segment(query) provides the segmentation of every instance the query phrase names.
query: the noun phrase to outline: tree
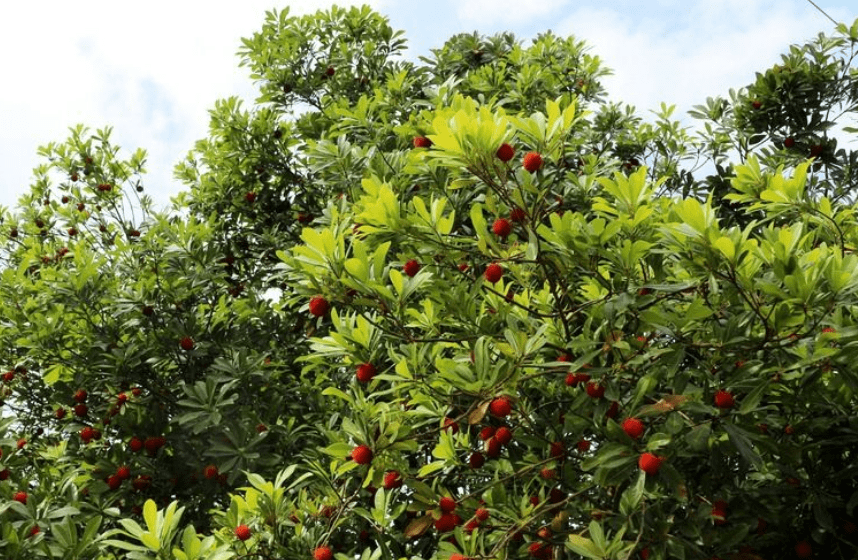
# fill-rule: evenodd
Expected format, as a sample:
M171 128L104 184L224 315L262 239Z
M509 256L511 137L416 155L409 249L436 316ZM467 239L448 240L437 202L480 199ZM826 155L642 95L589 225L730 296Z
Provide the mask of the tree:
M300 18L271 11L260 32L245 41L240 56L260 85L259 106L247 111L234 98L215 105L209 138L198 143L175 173L189 187L170 214L153 214L145 197L136 199L146 154L122 160L107 131L74 130L66 143L45 147L46 164L16 213L3 212L5 245L2 294L5 425L0 521L6 557L271 558L574 558L855 557L856 479L854 305L858 274L855 216L847 197L852 157L824 135L836 119L819 117L838 105L855 112L851 65L858 24L790 51L783 67L800 69L784 78L764 76L729 101L711 100L697 115L710 120L696 138L663 108L651 124L628 107L604 102L601 65L580 41L543 34L525 47L512 36L457 35L420 64L399 59L405 40L369 8L335 9ZM832 147L821 160L809 160L786 144L785 132ZM714 175L698 178L707 160L717 164Z

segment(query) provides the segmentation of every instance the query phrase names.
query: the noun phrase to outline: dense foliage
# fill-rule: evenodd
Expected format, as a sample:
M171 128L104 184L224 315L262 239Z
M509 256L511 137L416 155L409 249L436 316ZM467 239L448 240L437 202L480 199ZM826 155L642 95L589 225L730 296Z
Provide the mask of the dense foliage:
M0 361L3 365L0 476L0 546L4 558L450 558L852 558L856 557L858 334L858 225L852 193L856 153L837 146L858 106L853 60L858 23L794 48L751 86L695 108L696 131L680 125L667 105L648 123L630 107L606 102L600 80L607 72L581 41L546 33L526 46L511 35L457 35L418 63L402 59L405 39L369 8L335 9L306 17L271 11L259 33L245 40L239 54L261 88L256 107L225 99L213 108L210 132L175 169L186 188L170 213L155 213L143 191L145 152L124 159L105 131L76 128L65 142L44 147L45 162L17 209L1 211Z

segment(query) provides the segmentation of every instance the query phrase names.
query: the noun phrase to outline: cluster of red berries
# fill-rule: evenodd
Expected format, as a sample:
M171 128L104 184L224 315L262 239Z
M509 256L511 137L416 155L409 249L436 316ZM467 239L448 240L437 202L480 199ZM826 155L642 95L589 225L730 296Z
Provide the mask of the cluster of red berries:
M107 478L106 482L111 490L116 490L120 488L122 482L130 478L131 476L130 468L124 465L117 468L116 472L114 474Z

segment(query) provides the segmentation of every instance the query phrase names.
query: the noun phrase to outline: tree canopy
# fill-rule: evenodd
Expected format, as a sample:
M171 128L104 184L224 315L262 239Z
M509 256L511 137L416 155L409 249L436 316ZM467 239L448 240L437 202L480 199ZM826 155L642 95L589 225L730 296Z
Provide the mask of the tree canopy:
M695 128L681 123L666 104L649 121L630 106L608 102L600 80L609 72L580 39L543 33L527 44L511 35L458 34L417 62L404 59L405 38L370 8L335 8L302 17L272 10L258 33L243 40L239 55L260 90L250 109L232 97L214 105L209 132L175 168L185 188L169 212L154 212L145 191L145 151L126 156L110 140L110 129L73 128L67 140L45 146L30 189L15 209L2 209L0 261L0 398L0 547L4 558L280 559L690 559L856 558L858 493L858 315L858 220L853 192L856 152L840 146L858 109L855 61L858 21L795 47L748 86L694 107Z

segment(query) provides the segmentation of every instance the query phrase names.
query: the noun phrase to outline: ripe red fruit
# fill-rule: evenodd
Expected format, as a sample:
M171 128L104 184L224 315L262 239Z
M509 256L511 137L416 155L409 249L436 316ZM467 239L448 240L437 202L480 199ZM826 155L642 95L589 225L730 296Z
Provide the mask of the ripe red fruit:
M357 366L356 376L357 380L362 383L367 383L376 375L377 371L374 365L370 363L364 363Z
M4 468L0 473L0 481L3 481L8 479L10 475L10 470L9 472L8 468Z
M655 475L660 468L661 464L664 459L648 452L640 455L638 463L640 469L649 475Z
M795 551L798 558L811 558L813 554L812 548L809 542L804 540L798 542L795 546Z
M795 139L792 137L787 137L784 141L784 145L786 148L790 148L794 147L795 143Z
M810 148L810 156L813 157L817 157L822 154L823 150L823 146L818 144L814 145Z
M130 468L126 466L121 466L117 469L116 474L116 476L123 480L129 479L131 475L130 472Z
M495 435L496 429L491 426L487 426L482 428L480 432L479 437L482 441L486 441Z
M713 504L711 512L715 525L724 525L727 523L726 516L728 504L725 500L716 500Z
M549 451L549 454L552 458L557 459L563 457L565 454L565 448L563 442L556 441L551 443Z
M457 525L460 518L456 515L452 513L443 513L440 518L435 521L434 525L436 530L440 532L448 532L454 530Z
M723 409L727 409L733 407L734 403L735 403L733 395L730 392L722 390L718 390L714 396L714 402L716 407Z
M248 540L251 536L251 531L249 527L243 524L236 527L234 532L236 537L240 540L244 541Z
M87 398L88 394L86 390L80 389L74 394L74 400L79 403L85 402Z
M499 457L501 452L502 446L503 444L496 437L490 438L487 443L487 448L486 450L488 457L493 458L493 459Z
M151 485L151 476L147 475L139 475L132 483L134 489L139 491L143 490L147 488Z
M327 546L320 546L315 549L313 553L314 560L332 560L333 556L333 553L331 548Z
M217 466L210 464L205 467L203 471L204 477L207 479L214 479L219 475Z
M514 156L515 150L511 145L507 143L502 143L496 152L496 157L503 162L507 162L511 160Z
M488 265L485 271L484 276L486 280L493 284L499 281L503 274L503 268L496 263L491 263L493 264Z
M397 488L401 487L403 483L399 472L394 470L395 471L389 471L385 473L383 481L383 487L388 490Z
M524 156L523 161L523 166L525 170L531 173L535 172L542 167L543 163L542 157L539 153L535 152L529 152Z
M457 422L451 418L445 417L443 423L443 430L455 434L459 432L459 426Z
M581 452L585 452L589 451L591 447L591 443L589 440L583 439L579 440L576 444L576 448Z
M630 437L634 439L639 439L642 435L645 430L645 425L641 421L636 418L628 418L622 423L622 427L625 433Z
M482 507L477 509L475 513L475 517L480 521L485 521L489 518L490 514L489 510L487 510L487 509Z
M755 109L760 109L762 105L762 103L758 100L753 100L751 106Z
M316 317L321 317L327 314L329 310L329 303L324 297L320 296L315 296L310 299L309 306L309 310L312 315Z
M36 535L40 533L40 527L39 525L35 525L31 528L29 533L31 537Z
M60 407L56 409L55 413L55 417L58 419L63 419L66 415L67 412L65 408L61 407Z
M493 224L492 229L493 233L500 237L504 238L510 235L512 227L510 223L507 219L503 218L497 218Z
M28 496L26 492L22 491L19 491L14 494L13 499L13 500L25 505L27 504Z
M256 193L252 191L245 193L245 201L249 203L253 203L255 201L256 197Z
M556 476L556 470L545 467L540 470L540 474L541 478L548 480L553 480Z
M446 496L439 499L439 506L440 510L444 513L452 513L456 509L457 505L456 501L452 498Z
M474 452L469 458L469 465L472 469L476 469L480 468L484 465L485 461L485 456L479 452Z
M605 392L605 387L596 382L588 382L586 386L586 392L591 398L598 399L603 397Z
M88 406L82 403L74 406L74 412L76 416L80 417L84 417L86 416L88 412Z
M81 429L79 433L81 438L84 442L86 444L90 443L94 436L94 430L91 426L86 426Z
M501 427L497 429L497 430L493 439L502 445L508 444L512 439L513 435L510 429L506 427Z
M498 397L493 400L490 404L489 409L492 414L501 418L505 417L511 413L512 409L512 405L510 401L507 397Z
M414 277L419 271L421 267L420 263L413 259L406 262L403 268L403 270L408 277Z
M357 464L364 465L369 464L372 460L373 456L373 452L368 446L364 445L359 445L352 450L351 457Z
M122 480L119 476L114 474L108 478L107 483L111 490L116 490L121 487Z
M160 436L156 437L152 436L153 437L147 437L143 444L147 451L152 454L156 453L159 449L165 445L166 441L164 437Z
M432 141L428 138L421 136L413 138L413 144L415 148L428 148L432 146Z
M193 350L195 344L193 339L187 336L180 339L180 345L183 350L188 351Z
M525 211L521 208L517 208L512 209L510 213L510 221L515 223L519 223L524 221L526 217Z
M142 450L144 446L143 441L136 437L132 437L129 443L129 447L132 452L138 452Z

